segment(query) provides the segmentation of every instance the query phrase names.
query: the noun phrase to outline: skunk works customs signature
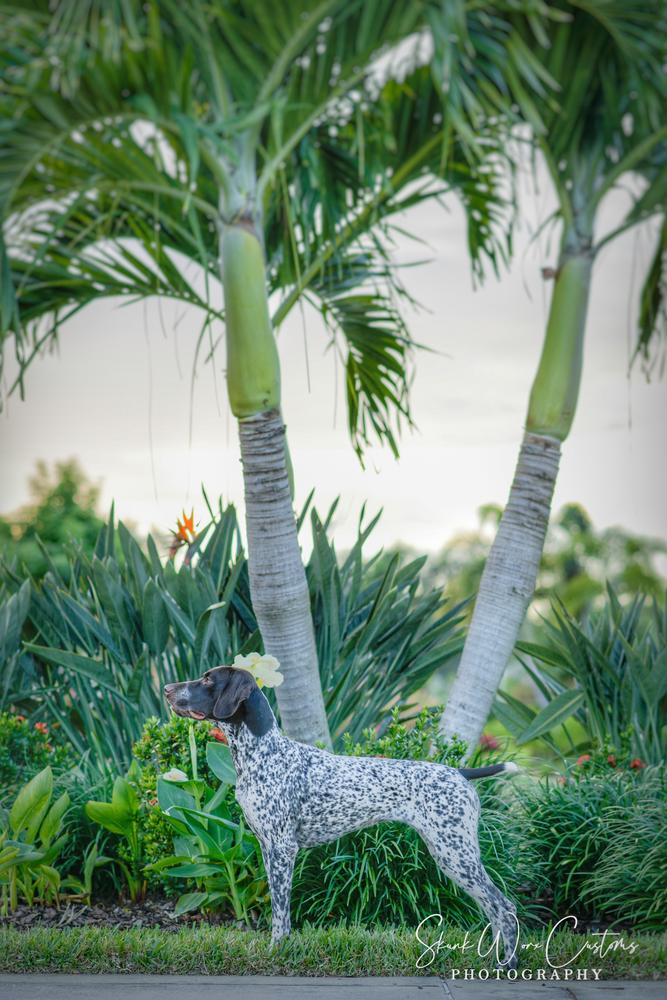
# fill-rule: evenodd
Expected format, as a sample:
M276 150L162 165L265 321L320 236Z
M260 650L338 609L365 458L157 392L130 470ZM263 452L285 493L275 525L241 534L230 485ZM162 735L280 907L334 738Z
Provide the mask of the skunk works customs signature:
M415 930L416 937L423 950L416 962L416 968L428 968L441 951L459 954L463 960L466 953L484 957L493 956L499 967L494 978L525 978L525 975L504 967L515 954L519 957L522 952L541 953L544 959L544 968L529 972L529 977L539 979L600 979L601 968L571 969L573 963L585 957L599 960L614 952L623 951L633 955L639 946L636 942L624 940L621 934L607 930L592 933L581 937L582 943L574 942L571 954L563 954L563 944L553 939L559 930L576 930L579 922L577 916L571 915L564 917L553 926L543 941L521 942L520 927L516 921L517 936L515 950L511 956L505 956L502 941L499 934L494 935L489 924L477 937L466 930L461 941L453 943L444 940L444 931L433 939L433 932L438 930L443 924L442 914L436 913L424 918ZM476 973L470 969L452 967L451 978L490 978L487 969Z

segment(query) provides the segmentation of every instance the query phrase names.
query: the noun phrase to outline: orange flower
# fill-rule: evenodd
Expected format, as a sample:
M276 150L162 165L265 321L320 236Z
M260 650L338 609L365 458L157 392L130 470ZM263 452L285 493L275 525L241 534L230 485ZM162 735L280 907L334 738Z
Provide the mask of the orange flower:
M168 557L173 559L179 549L184 545L190 545L197 537L194 524L194 509L189 516L182 510L182 519L178 517L176 522L177 530L171 530L172 540L168 552Z
M583 766L590 762L591 758L590 754L583 754L577 759L576 764L578 766Z
M484 732L480 737L479 744L480 749L490 751L499 749L500 745L499 741L492 735Z
M645 768L647 766L645 762L639 758L634 758L630 763L630 768L638 770Z
M194 538L196 534L194 526L194 510L192 509L189 518L183 509L182 514L183 519L182 524L184 530L190 533L190 535Z
M558 779L558 783L561 785L565 785L567 781L566 777L561 775Z
M26 721L26 717L24 715L18 714L15 717L17 721L21 722L25 722Z
M36 722L34 727L37 731L45 735L48 734L48 727L45 723L41 722Z
M617 765L617 759L615 755L614 754L610 754L607 758L607 763L612 767L616 767Z
M215 727L210 730L210 734L213 738L222 743L227 744L228 740L224 733L219 728Z

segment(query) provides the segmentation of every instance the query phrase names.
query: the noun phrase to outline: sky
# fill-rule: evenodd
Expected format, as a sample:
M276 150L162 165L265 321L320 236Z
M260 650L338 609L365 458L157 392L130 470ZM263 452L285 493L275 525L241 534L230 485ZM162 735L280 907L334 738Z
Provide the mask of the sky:
M341 496L333 530L339 550L352 543L363 502L369 513L384 510L374 534L376 546L401 542L423 552L436 551L457 532L474 528L480 504L505 502L522 433L527 401L541 346L550 292L540 268L556 263L555 244L531 237L552 206L544 176L537 187L524 181L514 259L509 270L473 290L461 206L448 197L445 209L432 204L412 209L400 220L404 231L417 234L426 246L398 236L394 253L399 264L424 263L402 270L402 280L422 309L405 313L413 337L433 350L417 355L411 397L416 430L403 434L398 462L386 449L371 449L362 469L348 440L342 379L321 320L313 309L294 310L278 334L283 378L283 407L295 471L297 508L313 487L320 512ZM143 531L173 527L180 509L194 507L197 519L206 519L200 486L243 509L241 473L235 423L228 407L224 383L224 350L198 371L192 396L192 429L190 434L192 358L201 318L171 302L124 305L109 299L82 312L62 329L59 348L35 362L26 379L26 400L12 396L0 417L0 513L10 512L28 499L27 480L38 458L52 461L76 457L90 478L101 483L103 509L115 500L117 514ZM639 534L667 537L667 467L664 450L667 386L657 373L648 381L637 364L628 374L641 279L651 255L654 229L647 226L608 245L596 262L589 315L581 396L572 432L565 444L553 508L574 500L583 504L598 528L619 525ZM604 232L627 204L627 194L615 192L603 204L599 229ZM6 379L16 372L9 350L6 361Z

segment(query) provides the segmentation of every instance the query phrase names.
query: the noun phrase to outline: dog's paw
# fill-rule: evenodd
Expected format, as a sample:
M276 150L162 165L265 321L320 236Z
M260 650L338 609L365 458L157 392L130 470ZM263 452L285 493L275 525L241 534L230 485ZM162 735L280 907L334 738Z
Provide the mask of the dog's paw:
M518 964L517 956L513 955L511 959L506 962L499 962L495 965L496 970L506 971L511 970L517 970Z

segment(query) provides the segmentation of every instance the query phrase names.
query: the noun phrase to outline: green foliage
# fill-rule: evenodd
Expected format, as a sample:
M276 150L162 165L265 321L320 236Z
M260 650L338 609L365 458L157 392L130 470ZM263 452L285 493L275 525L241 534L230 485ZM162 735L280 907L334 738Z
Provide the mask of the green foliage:
M141 809L141 804L135 787L139 776L139 767L134 763L126 777L118 776L114 782L111 802L89 801L85 807L85 812L90 819L112 833L121 836L125 842L127 854L126 860L119 855L116 859L124 874L131 901L136 902L144 898L146 887L145 881L141 873L143 854L139 820Z
M16 616L8 652L18 666L7 683L6 703L18 706L27 715L38 711L58 725L94 781L126 771L145 719L167 715L161 687L168 682L196 677L212 666L231 662L236 654L262 649L250 600L247 567L233 506L222 509L194 542L189 563L163 562L150 535L145 553L122 524L111 520L99 534L92 558L66 545L71 571L67 582L49 571L41 582L23 583L10 567L0 567L5 593L0 615ZM365 558L365 548L377 519L359 527L359 537L348 556L340 562L326 533L334 509L324 523L312 512L313 551L307 568L325 699L333 732L348 728L355 739L365 727L381 719L394 699L405 700L460 649L459 608L449 609L442 593L419 593L421 559L403 565L400 559ZM21 651L21 626L32 636Z
M555 19L550 26L550 45L534 49L536 69L546 73L558 88L556 96L535 103L529 119L535 130L536 144L543 156L559 205L550 222L562 221L561 255L559 265L572 251L595 255L612 240L652 216L662 227L667 196L667 127L664 120L667 95L664 66L667 49L667 12L662 0L593 3L576 1L562 4L566 17ZM637 350L647 357L656 334L664 332L664 324L657 322L665 308L659 304L666 292L656 277L655 256L641 296ZM620 220L605 232L598 224L600 204L611 190L621 187L630 194L628 206ZM627 186L632 174L641 174L643 184ZM530 45L529 33L524 29L524 41Z
M63 821L70 803L66 792L53 801L53 773L47 766L22 787L9 810L0 809L0 885L3 913L15 909L20 899L32 906L35 902L57 902L62 878L55 866L65 839L62 835Z
M41 578L50 570L56 570L63 578L69 575L71 564L67 557L65 543L75 543L91 556L103 521L96 512L99 496L99 487L90 484L76 461L72 460L54 463L53 471L49 471L45 462L39 460L35 473L29 482L31 502L13 515L0 518L0 557L8 562L15 559L22 571L36 579Z
M69 315L101 296L171 296L204 311L199 347L217 339L217 222L242 216L262 226L270 291L283 294L274 321L276 327L298 300L306 298L326 312L333 343L345 366L350 432L359 452L373 435L396 449L398 424L409 423L408 393L413 345L394 303L402 288L388 264L386 221L411 205L451 190L460 197L467 215L469 251L477 274L486 258L496 270L510 251L511 206L495 176L503 151L495 133L516 100L522 106L535 86L542 95L547 85L514 22L525 18L510 9L479 10L474 3L456 4L451 12L436 3L338 2L323 9L318 3L233 5L196 1L186 18L179 3L163 0L158 4L122 3L100 17L95 5L24 17L21 9L9 3L0 66L8 153L0 171L0 204L8 220L0 317L0 335L13 334L22 371ZM434 62L379 86L376 60L392 46L422 31L433 34ZM547 5L535 0L524 23L532 42L542 41ZM199 270L202 281L190 280L180 262L184 256ZM478 159L486 160L484 174L472 168Z
M619 598L624 599L643 594L659 597L666 585L656 561L667 552L667 545L662 540L635 535L617 527L597 531L581 504L570 503L563 506L550 522L541 562L530 615L525 632L532 636L540 627L535 613L548 614L550 603L556 596L572 615L580 617L603 602L607 583L612 585ZM456 535L437 555L429 558L423 572L423 579L427 585L447 587L448 594L455 600L462 600L477 592L482 572L502 511L498 505L488 504L478 510L479 526L477 530Z
M663 931L667 922L667 841L663 833L667 827L667 785L664 771L660 774L649 774L637 782L637 802L622 800L607 809L604 819L607 843L598 863L590 872L587 882L582 889L582 897L586 906L592 906L603 920L615 920L629 924L636 930Z
M386 716L390 706L400 701L409 711L408 698L422 687L431 675L459 652L462 644L459 626L462 614L461 605L449 607L441 592L430 590L424 594L419 586L425 558L404 562L399 555L385 556L380 552L369 559L364 559L364 548L379 517L365 524L360 520L357 540L343 560L338 558L327 531L336 508L335 503L322 523L316 512L312 513L313 550L307 567L322 685L330 728L335 740L347 731L355 741L367 727L379 724Z
M344 733L343 744L343 752L348 755L359 756L377 756L397 759L424 760L456 767L460 765L466 750L466 743L458 738L446 739L439 730L438 723L442 710L442 706L438 706L422 710L409 728L401 721L399 707L393 709L389 720L385 727L381 727L380 734L371 726L363 732L361 741L354 742L349 732Z
M667 600L655 600L646 615L642 598L636 598L624 607L610 586L606 606L581 624L563 608L554 610L555 621L544 624L546 642L542 644L519 643L523 666L548 704L538 712L501 691L494 712L521 743L540 738L554 748L554 732L562 725L572 752L591 749L605 749L609 753L621 754L629 739L631 755L649 763L659 764L667 759ZM585 742L575 746L566 726L570 719L576 720L584 730Z
M97 841L88 844L84 857L81 872L81 877L70 875L61 882L61 888L67 888L74 891L69 893L68 898L72 900L80 900L88 906L92 905L93 883L94 872L100 867L112 861L110 857L100 855Z
M639 930L664 930L667 922L667 852L664 835L667 814L666 777L663 767L636 771L607 767L604 773L591 773L580 765L570 769L566 777L534 783L522 790L520 815L525 825L525 851L529 852L534 875L551 897L549 908L553 917L561 917L574 912L581 920L629 922Z
M181 914L196 909L204 912L231 909L236 919L249 923L267 915L269 897L260 848L255 836L247 830L236 806L231 801L232 784L223 779L215 791L205 782L199 779L195 770L190 780L180 780L177 775L160 777L157 784L159 805L175 832L173 853L149 867L179 880L193 880L196 888L181 895L176 904L175 912ZM228 748L220 743L209 743L207 750L208 765L215 773L227 777L235 776Z
M155 717L148 719L144 725L141 736L133 748L133 756L141 765L138 790L142 805L140 816L140 828L147 883L149 888L159 888L171 895L177 885L174 879L165 878L160 869L150 867L163 858L173 854L173 826L158 806L157 789L159 776L175 768L187 772L192 770L191 732L195 741L197 775L208 785L215 784L216 775L208 768L207 749L212 741L211 731L216 727L211 723L203 720L193 727L191 721L172 714L165 722L161 722ZM233 799L233 789L229 789L230 808L238 810Z
M221 513L218 521L200 534L194 549L199 552L195 564L176 569L172 561L161 562L156 544L150 536L144 553L125 526L112 521L99 532L92 557L80 552L76 546L64 546L72 570L66 583L51 570L40 584L30 583L30 606L24 626L33 641L24 644L23 671L17 671L6 700L20 706L26 715L38 708L57 722L89 771L117 776L129 767L132 744L139 738L145 718L167 714L161 689L166 682L197 676L208 667L227 661L237 653L256 648L259 638L250 606L245 559L241 550L235 511L231 506ZM19 578L7 567L3 568L7 588L15 587Z
M216 728L214 723L204 720L192 727L192 721L172 713L165 722L154 716L146 720L140 737L132 748L133 755L141 764L140 787L150 795L156 793L158 776L168 770L176 768L186 771L192 767L190 733L193 732L196 745L196 766L198 775L208 783L212 783L214 777L207 764L207 747L212 740L211 731Z
M74 762L69 748L60 744L51 742L53 738L45 724L41 722L30 722L23 716L10 713L0 713L0 803L5 803L16 794L19 784L24 784L26 779L43 770L48 765L57 772L70 768Z
M293 906L295 922L321 925L336 921L365 925L415 926L430 913L441 913L458 926L468 927L483 926L485 919L472 899L444 876L416 831L404 824L382 823L303 853L297 859L294 881ZM526 905L517 895L517 887L530 878L521 855L521 826L514 820L510 804L495 786L482 783L478 787L483 806L480 827L480 846L484 863L495 884L518 902L521 917L526 917ZM457 766L465 752L465 745L459 740L446 741L438 732L439 709L421 712L412 728L405 727L396 709L381 736L368 729L357 742L348 735L344 740L345 752L365 756L381 756L423 760Z

